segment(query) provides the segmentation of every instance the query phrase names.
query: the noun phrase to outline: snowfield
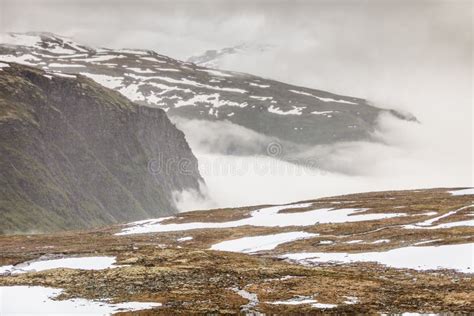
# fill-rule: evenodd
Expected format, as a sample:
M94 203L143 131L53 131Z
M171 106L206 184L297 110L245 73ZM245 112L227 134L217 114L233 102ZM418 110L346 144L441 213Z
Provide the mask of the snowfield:
M36 64L29 61L39 61L39 58L36 57L30 54L25 54L20 56L9 55L5 55L1 56L1 61L4 62L13 62L29 66L36 66Z
M250 253L266 250L271 250L275 248L279 245L285 243L297 240L319 236L317 234L302 232L287 232L289 233L284 233L267 235L250 237L246 237L237 239L225 241L213 245L210 249L215 250L235 252Z
M278 305L294 305L311 304L312 307L322 309L331 309L337 307L337 305L335 304L330 304L318 303L318 301L312 298L308 297L296 297L288 300L280 301L268 302L269 304Z
M81 72L80 74L84 76L88 77L98 83L108 88L114 89L119 87L122 86L123 77L116 77L104 75Z
M27 286L0 286L0 315L4 316L11 315L36 315L40 314L45 315L108 315L119 312L129 312L153 308L161 306L161 303L145 302L130 302L114 304L101 301L96 301L79 298L64 300L53 299L62 293L61 289L36 286L31 287Z
M363 221L384 219L393 217L406 216L404 213L370 214L359 214L367 209L356 209L352 208L342 209L325 208L302 212L280 213L279 211L286 209L294 209L311 207L313 203L299 203L301 204L283 205L266 207L250 213L250 217L234 221L224 222L200 222L182 223L164 224L160 223L166 218L131 223L117 235L124 235L145 233L160 232L181 231L197 229L222 228L227 228L243 226L247 225L251 226L272 227L303 226L309 226L317 224L330 223L339 223Z
M404 228L411 229L438 229L455 227L464 226L474 226L474 220L468 220L453 222L445 223L441 223L437 225L432 225L435 223L444 218L449 217L463 210L474 206L474 204L468 205L433 218L427 220L420 223L405 225Z
M351 263L358 262L376 262L394 268L404 268L420 270L452 269L460 272L469 273L473 273L474 269L474 243L440 246L405 247L379 252L351 253L289 253L280 257L305 264L313 264L329 262Z
M40 47L36 45L42 42L40 36L34 35L24 34L2 33L0 35L0 39L1 43L4 43L10 45L15 45L33 47Z
M302 115L302 110L305 108L301 107L297 107L293 106L293 109L288 111L284 111L279 108L272 105L271 104L268 108L268 112L275 114L282 115Z
M474 188L468 188L470 189L466 189L451 191L449 191L450 194L455 196L462 195L474 195Z
M18 264L14 266L0 266L0 275L5 273L18 274L33 272L38 272L52 269L63 268L75 269L90 270L99 270L116 267L114 265L116 261L116 257L99 256L95 257L78 257L55 259L34 261Z

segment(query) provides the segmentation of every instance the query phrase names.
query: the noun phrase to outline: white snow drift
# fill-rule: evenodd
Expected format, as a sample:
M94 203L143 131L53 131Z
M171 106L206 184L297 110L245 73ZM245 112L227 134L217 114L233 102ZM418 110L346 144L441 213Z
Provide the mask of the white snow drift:
M223 228L229 228L250 225L248 226L271 227L306 226L327 223L338 223L353 222L384 219L394 217L404 216L407 214L401 213L390 213L384 214L380 213L368 214L358 214L367 210L351 208L343 209L324 208L303 212L283 213L279 213L279 210L311 207L313 203L300 203L298 204L273 206L269 207L265 207L250 213L250 217L234 221L224 222L194 222L188 223L166 224L160 223L167 218L154 219L130 223L128 227L122 230L118 235L138 234L143 233L159 232L182 231L196 229Z
M65 300L52 300L56 297L63 291L59 289L36 286L34 287L24 286L2 286L0 289L0 315L35 315L39 314L46 315L108 315L118 312L134 311L148 309L161 306L161 303L143 302L130 302L114 304L106 302L89 300L80 298Z
M467 244L415 247L407 247L394 249L382 252L350 253L292 253L283 255L282 257L305 264L313 264L327 262L339 262L343 263L364 262L377 262L384 265L396 268L404 268L420 270L452 269L466 273L473 273L474 269L473 265L474 249L474 243L468 243Z
M285 233L273 234L268 235L248 237L225 241L215 244L210 249L215 250L248 253L252 253L265 250L271 250L277 247L278 245L289 242L302 239L318 236L318 234L309 233L305 232L289 232Z
M457 190L453 191L449 191L450 194L455 196L464 195L474 195L474 188L469 188L467 189Z
M88 270L99 270L116 267L113 263L117 262L115 257L102 256L96 256L94 257L76 257L46 260L34 261L22 263L14 266L10 265L0 267L0 274L9 273L14 274L18 274L32 272L36 272L59 268L64 268Z

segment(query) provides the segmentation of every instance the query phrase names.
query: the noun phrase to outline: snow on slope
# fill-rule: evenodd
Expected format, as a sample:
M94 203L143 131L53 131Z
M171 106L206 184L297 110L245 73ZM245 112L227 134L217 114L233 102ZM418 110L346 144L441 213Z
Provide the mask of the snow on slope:
M191 62L204 67L222 69L224 66L226 58L239 58L243 55L247 55L255 53L260 53L271 50L275 45L268 44L246 43L241 44L233 47L229 47L217 50L208 50L201 54L187 58L187 62Z
M377 123L379 113L392 112L371 106L363 99L338 95L323 91L294 86L246 74L220 70L210 69L187 62L176 60L150 51L123 49L96 49L85 46L63 37L46 33L6 33L0 37L0 62L15 62L41 68L51 73L70 73L84 75L109 88L114 89L133 101L143 105L162 108L171 116L185 119L214 120L225 120L268 136L299 144L324 144L340 141L350 141L370 138ZM330 115L313 115L330 112ZM269 124L260 124L263 120Z
M351 263L356 262L377 262L381 264L396 268L404 268L420 270L451 269L466 273L472 273L474 270L474 263L473 259L474 251L474 243L469 243L465 244L440 246L405 247L379 252L349 253L289 253L280 257L306 264L313 264L329 262Z
M474 207L474 204L468 205L455 210L451 211L439 216L431 218L419 223L407 225L404 226L404 228L411 229L436 229L456 227L463 226L474 226L474 220L468 220L458 221L446 223L442 223L434 225L434 224L443 219L454 215L464 210L469 208ZM464 195L464 194L456 194L458 195ZM453 192L459 192L458 190ZM472 193L465 193L470 194ZM461 190L464 191L466 190Z
M376 220L407 215L402 213L372 214L359 214L367 209L353 209L355 208L341 209L325 208L302 212L280 213L279 210L290 209L294 209L310 207L312 203L300 203L302 204L281 205L262 208L256 211L251 212L250 217L239 220L226 222L198 222L167 224L160 223L169 218L164 218L132 223L116 235L124 235L145 233L158 232L183 231L197 229L222 228L227 228L243 226L279 227L298 226L308 226L320 223L339 223Z
M448 192L455 196L460 195L474 195L474 188L469 188L468 189L458 190L450 191Z
M248 253L252 253L261 251L266 250L271 250L275 248L279 245L285 243L306 238L318 236L318 234L309 233L303 232L289 232L287 233L283 233L268 235L259 236L247 237L231 240L221 242L213 245L210 249L215 250Z

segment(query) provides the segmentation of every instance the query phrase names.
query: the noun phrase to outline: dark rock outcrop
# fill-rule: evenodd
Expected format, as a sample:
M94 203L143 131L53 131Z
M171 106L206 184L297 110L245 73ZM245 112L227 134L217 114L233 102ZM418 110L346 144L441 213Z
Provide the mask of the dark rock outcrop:
M25 232L40 232L76 228L83 228L160 216L177 212L172 197L173 192L185 189L199 189L199 183L202 179L197 168L197 161L187 143L183 133L171 123L163 110L136 105L118 93L103 87L83 76L51 75L35 68L13 64L0 68L0 210L0 233Z

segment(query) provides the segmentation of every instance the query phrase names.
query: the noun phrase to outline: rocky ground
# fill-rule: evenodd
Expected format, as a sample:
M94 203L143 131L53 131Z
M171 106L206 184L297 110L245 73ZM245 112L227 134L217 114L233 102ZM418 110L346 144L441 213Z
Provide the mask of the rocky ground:
M67 257L102 256L116 256L116 267L101 270L57 269L17 274L6 271L0 278L0 286L31 285L65 289L58 299L66 299L79 297L97 300L159 302L162 306L134 313L147 314L274 314L301 313L310 314L333 313L440 313L445 312L474 313L474 284L472 278L472 259L465 273L447 269L421 269L392 267L374 262L332 262L292 261L285 259L287 254L316 253L379 253L408 247L453 246L472 244L474 240L473 220L473 194L456 194L454 189L432 189L412 191L398 191L358 194L326 198L278 207L277 214L294 214L304 216L308 223L298 225L290 223L294 216L278 227L264 222L249 224L245 221L257 218L256 211L265 210L269 206L261 206L182 213L178 216L159 221L141 222L89 231L79 231L48 235L0 236L0 266L14 265L25 262ZM250 241L249 249L233 252L210 250L225 241L238 240L245 245L246 240L241 238L296 232L304 232L308 237L277 243L273 248L264 243L260 251L251 248L258 245L258 240ZM312 223L311 211L343 212L348 209L358 209L356 214L348 215L349 221L325 223ZM371 220L355 221L353 216L374 216L374 214L391 216ZM245 226L235 224L243 219ZM201 229L191 229L197 224L201 225Z

